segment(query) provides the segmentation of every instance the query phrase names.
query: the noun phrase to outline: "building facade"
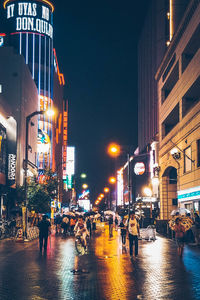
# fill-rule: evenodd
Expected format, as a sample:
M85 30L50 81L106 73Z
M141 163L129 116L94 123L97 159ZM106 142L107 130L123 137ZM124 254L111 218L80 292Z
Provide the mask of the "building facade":
M13 48L9 47L0 47L0 87L0 142L0 176L1 196L5 197L10 188L15 188L17 184L22 186L24 179L25 140L26 116L36 110L38 106L38 95L36 85L26 64L23 56L15 53ZM29 136L31 137L28 142L29 146L29 176L36 175L37 141L38 121L35 116L32 120L32 126L29 126ZM2 203L1 208L3 205L3 198Z
M200 43L199 39L200 25L200 5L199 1L191 0L182 9L180 14L179 7L171 4L176 4L176 1L170 1L170 25L171 31L169 47L159 67L156 77L158 84L159 118L159 161L160 171L159 175L160 183L160 215L161 219L169 219L171 211L179 206L187 208L193 211L199 211L200 205L200 111Z
M59 189L58 202L62 202L63 188L63 175L66 171L67 128L68 124L68 113L67 104L63 96L63 88L65 84L64 76L60 71L55 49L53 47L53 18L54 6L50 1L46 0L27 1L9 0L4 0L3 5L6 22L6 32L0 34L0 47L12 46L15 52L19 54L24 60L28 68L37 90L37 100L34 104L34 109L31 105L29 111L25 114L24 118L29 114L38 111L45 111L51 109L56 113L52 119L43 114L38 114L37 119L37 131L35 135L36 141L35 164L37 167L39 179L43 177L45 168L50 168L57 173L59 182ZM21 151L20 155L23 159L23 154Z

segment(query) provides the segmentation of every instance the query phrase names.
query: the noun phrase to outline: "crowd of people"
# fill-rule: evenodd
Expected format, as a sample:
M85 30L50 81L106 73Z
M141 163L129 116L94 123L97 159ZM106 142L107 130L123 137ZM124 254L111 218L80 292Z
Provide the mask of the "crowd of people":
M78 217L57 214L54 220L55 230L56 234L60 233L64 236L69 235L75 235L76 237L80 237L84 247L87 248L87 237L91 237L93 230L96 230L96 221L93 217L89 216L85 217L79 215ZM138 253L138 240L140 236L140 230L139 221L133 210L128 217L121 218L117 215L109 215L107 219L109 227L109 238L113 238L113 229L117 230L120 229L121 235L122 244L122 248L126 248L126 243L127 237L129 242L129 247L130 257L133 258L133 244L134 246L134 256L137 257ZM190 241L194 242L198 245L200 245L200 219L199 214L195 213L192 227L187 231L181 222L181 219L178 214L176 215L175 224L173 229L175 233L175 237L179 256L181 257L183 253L184 243ZM46 252L47 246L47 241L50 230L51 225L49 221L47 220L47 216L43 216L42 220L38 225L40 232L40 250L41 252L43 247ZM186 217L190 218L189 213Z

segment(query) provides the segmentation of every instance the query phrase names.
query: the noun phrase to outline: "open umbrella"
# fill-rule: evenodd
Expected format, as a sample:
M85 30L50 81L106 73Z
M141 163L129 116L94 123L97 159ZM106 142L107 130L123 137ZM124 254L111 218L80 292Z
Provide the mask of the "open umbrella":
M171 213L171 216L174 216L178 214L181 215L186 215L186 214L191 212L187 209L185 208L179 208L175 210L174 209Z
M169 222L169 227L173 230L174 230L176 223L176 219L179 218L180 222L180 223L185 229L185 231L189 230L192 226L193 222L191 218L186 216L174 216Z
M109 210L105 211L104 210L104 215L115 215L115 213L113 211Z
M94 214L94 218L100 218L101 216L99 213L95 215Z
M72 212L65 212L67 213L63 213L67 216L75 217L75 214Z

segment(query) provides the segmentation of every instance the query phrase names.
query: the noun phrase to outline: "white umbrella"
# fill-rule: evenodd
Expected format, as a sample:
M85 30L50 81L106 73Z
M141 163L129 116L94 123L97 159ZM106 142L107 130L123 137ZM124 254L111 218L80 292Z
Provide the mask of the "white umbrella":
M95 215L94 214L94 218L100 218L101 216L99 213Z
M178 212L179 214L180 215L186 215L186 214L191 212L187 209L185 208L184 208L179 208L175 210L174 209L171 213L171 216L175 216Z
M113 211L109 210L105 211L104 210L104 215L113 215L114 217L115 213Z
M71 216L75 217L75 214L72 212L67 212L65 213L64 214L64 215Z

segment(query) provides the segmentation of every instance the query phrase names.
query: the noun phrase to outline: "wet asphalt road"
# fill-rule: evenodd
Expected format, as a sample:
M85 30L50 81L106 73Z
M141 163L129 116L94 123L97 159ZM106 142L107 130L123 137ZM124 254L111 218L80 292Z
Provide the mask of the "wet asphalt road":
M7 300L91 300L95 299L106 300L144 299L146 300L159 299L187 300L200 299L200 248L186 246L182 261L176 253L176 246L174 242L158 236L156 242L139 241L139 255L137 259L130 259L128 252L128 241L127 244L127 251L122 250L121 241L119 232L114 232L114 238L108 239L108 227L100 224L97 229L91 240L88 255L78 257L75 250L73 237L68 237L65 239L59 236L52 236L48 246L47 256L39 255L38 245L38 241L33 241L26 244L20 244L10 240L0 242L0 300ZM81 270L74 273L73 270Z

